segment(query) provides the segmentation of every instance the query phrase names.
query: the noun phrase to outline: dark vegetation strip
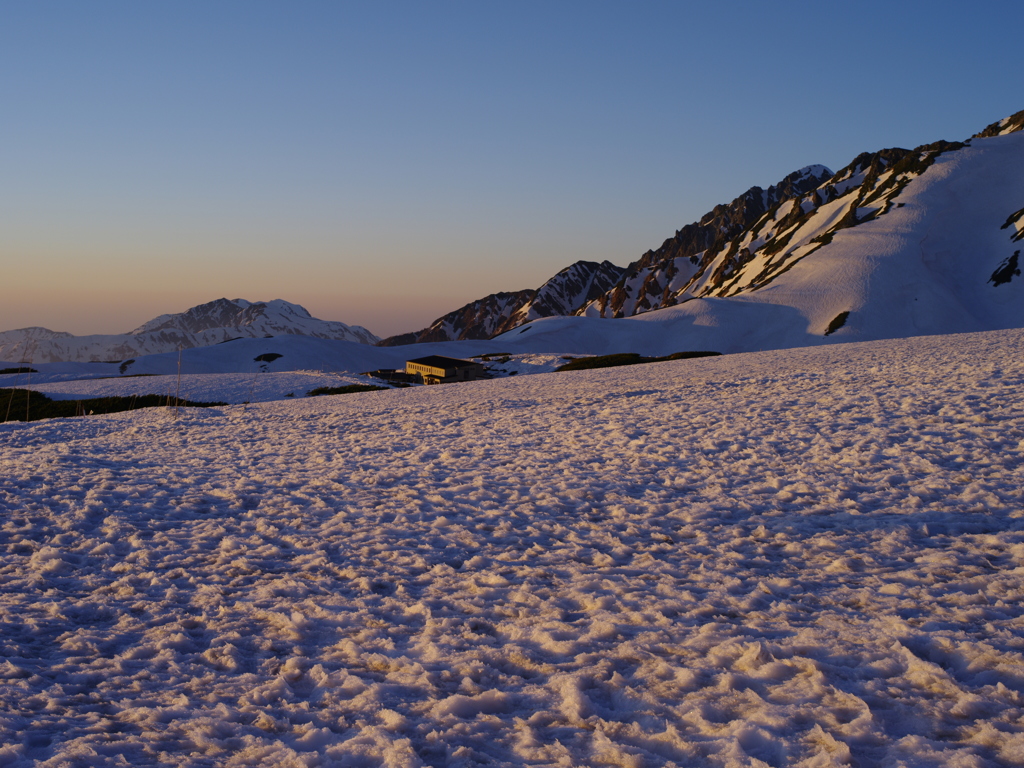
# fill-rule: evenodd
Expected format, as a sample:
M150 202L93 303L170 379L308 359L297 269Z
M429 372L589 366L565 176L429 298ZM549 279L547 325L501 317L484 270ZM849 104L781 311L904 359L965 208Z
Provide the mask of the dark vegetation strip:
M710 351L691 351L689 352L680 352L661 357L645 357L635 353L624 353L583 358L577 359L560 366L555 370L562 371L586 370L599 368L623 366L667 361L714 356L718 356L722 353Z
M351 393L389 389L388 387L384 387L372 385L349 385L338 387L322 387L311 390L306 393L307 397L327 395L349 394Z
M207 407L228 405L222 402L199 402L180 400L164 395L148 395L125 397L109 397L80 400L53 400L41 393L30 390L18 389L2 389L0 393L0 422L13 421L31 421L52 418L121 412L143 408L166 406L197 407Z

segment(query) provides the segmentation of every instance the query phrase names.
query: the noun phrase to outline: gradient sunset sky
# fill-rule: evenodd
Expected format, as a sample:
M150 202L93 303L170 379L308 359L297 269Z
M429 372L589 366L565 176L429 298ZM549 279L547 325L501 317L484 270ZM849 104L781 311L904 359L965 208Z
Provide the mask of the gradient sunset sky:
M30 1L0 3L0 330L36 325L78 334L126 332L156 316L222 297L297 302L319 318L363 325L382 336L421 328L439 315L492 292L534 288L579 258L625 265L716 205L814 162L837 170L863 151L963 138L1024 107L1024 63L1021 59L1024 2L1008 2L604 2L88 2Z

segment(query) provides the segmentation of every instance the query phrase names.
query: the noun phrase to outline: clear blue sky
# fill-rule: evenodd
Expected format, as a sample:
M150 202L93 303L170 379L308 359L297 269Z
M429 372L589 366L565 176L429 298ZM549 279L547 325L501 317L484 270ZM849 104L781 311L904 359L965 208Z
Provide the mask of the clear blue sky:
M152 317L217 298L284 299L303 304L317 317L365 325L380 336L420 328L439 315L491 292L535 287L578 258L627 264L715 205L813 162L839 169L861 151L965 137L1024 106L1024 3L995 1L969 6L959 2L551 2L55 2L28 0L0 5L0 330L37 324L74 333L124 333Z

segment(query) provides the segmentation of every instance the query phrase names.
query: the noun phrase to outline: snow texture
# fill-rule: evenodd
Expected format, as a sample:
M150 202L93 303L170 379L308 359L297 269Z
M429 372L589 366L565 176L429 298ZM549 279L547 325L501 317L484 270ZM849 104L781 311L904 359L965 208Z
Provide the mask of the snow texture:
M189 411L175 419L167 409L0 426L0 764L11 766L472 766L1016 766L1024 762L1024 407L1024 330L830 346Z

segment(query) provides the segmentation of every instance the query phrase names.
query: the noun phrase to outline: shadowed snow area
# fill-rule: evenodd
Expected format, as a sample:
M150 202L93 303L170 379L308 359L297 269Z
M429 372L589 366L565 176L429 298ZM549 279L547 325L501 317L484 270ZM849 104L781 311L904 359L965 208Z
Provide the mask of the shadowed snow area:
M831 346L185 412L176 422L166 409L0 426L0 765L548 766L1009 766L1024 763L1024 404L1024 330Z

